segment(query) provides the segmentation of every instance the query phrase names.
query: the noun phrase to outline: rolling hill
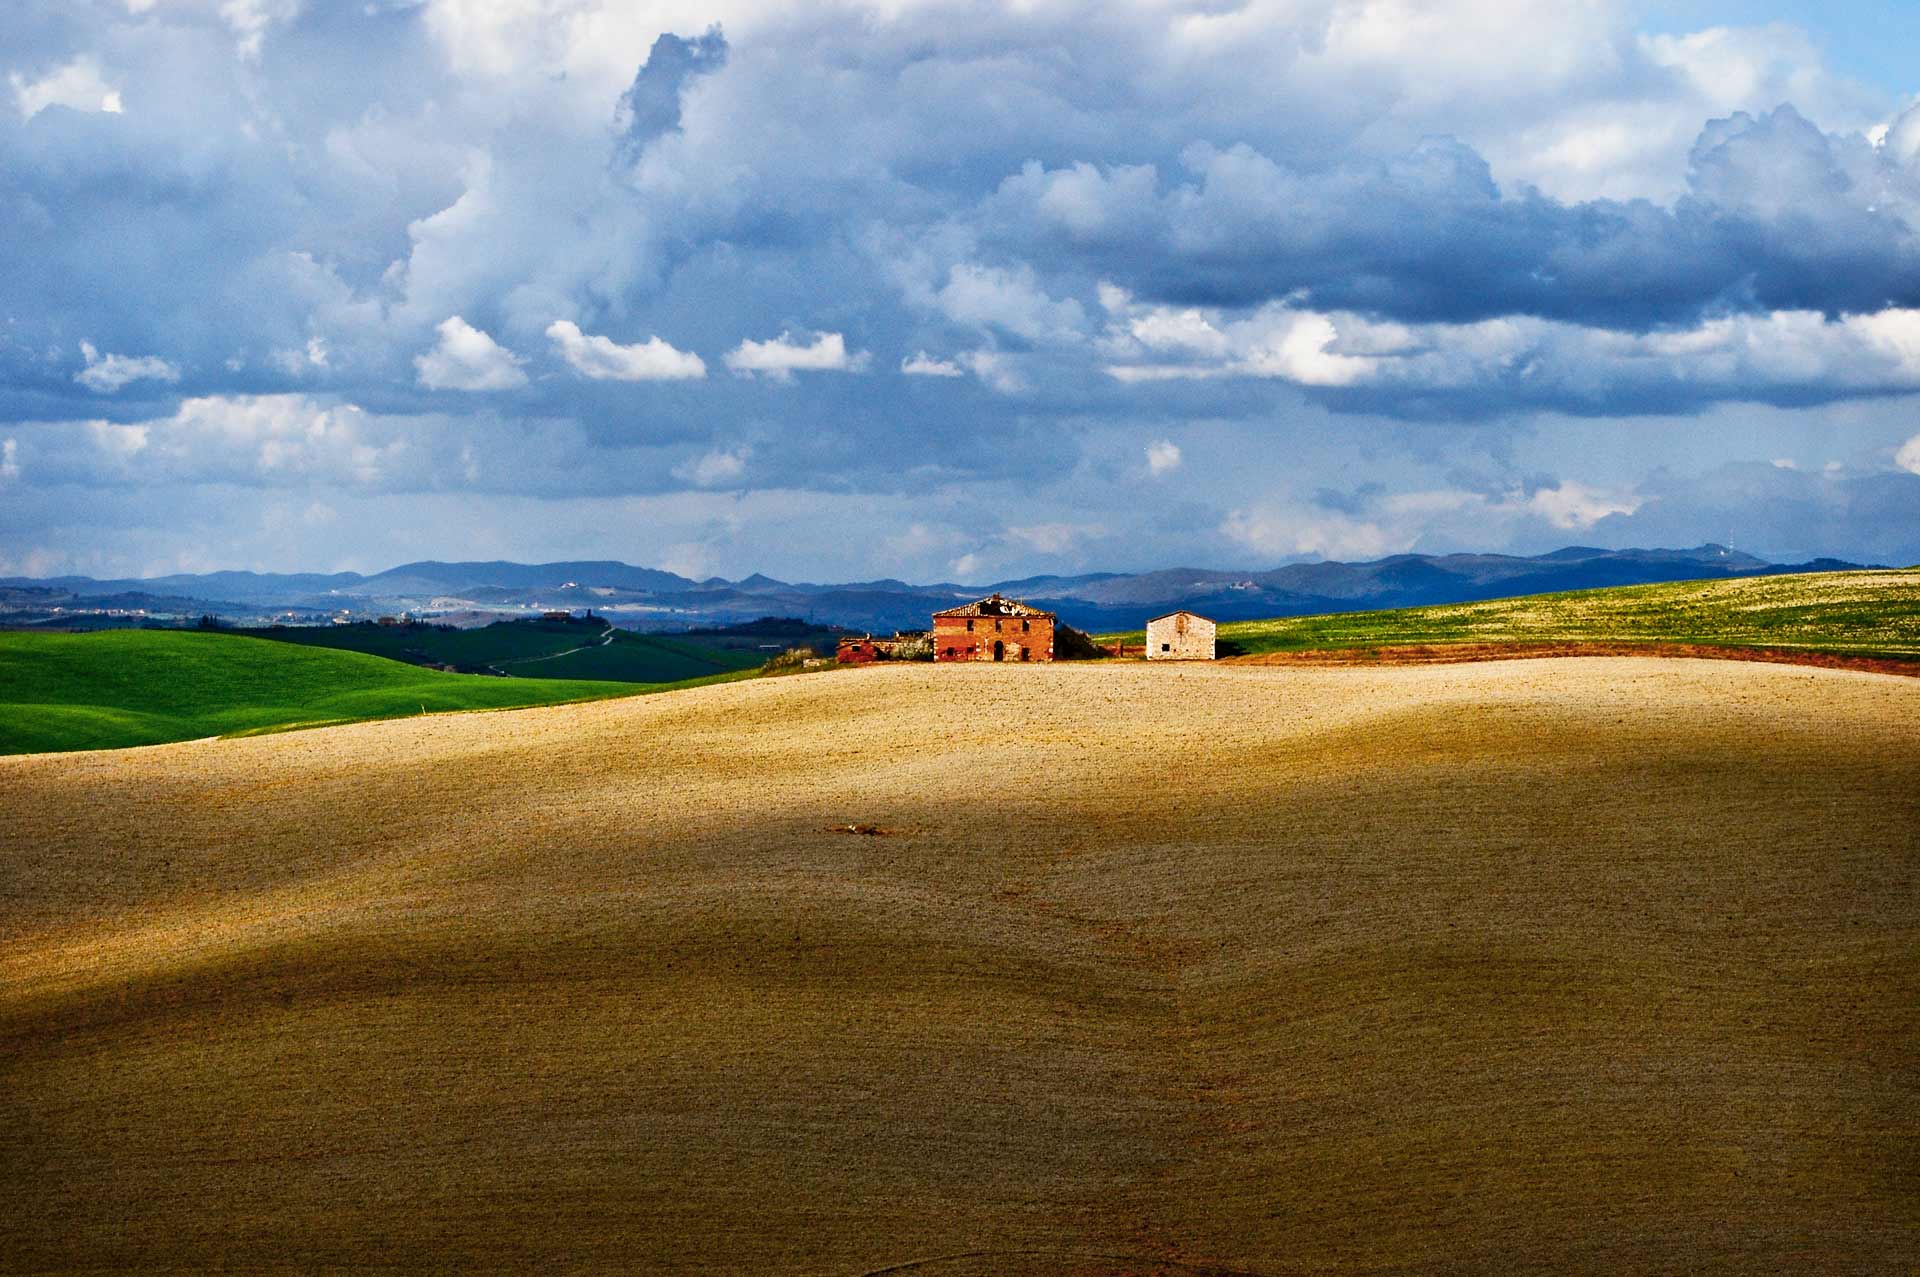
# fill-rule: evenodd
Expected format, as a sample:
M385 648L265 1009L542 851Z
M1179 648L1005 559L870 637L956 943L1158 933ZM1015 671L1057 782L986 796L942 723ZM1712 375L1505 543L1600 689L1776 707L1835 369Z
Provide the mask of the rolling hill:
M186 740L218 735L452 710L509 708L632 694L649 689L623 682L488 678L424 670L361 653L314 649L238 636L181 631L109 631L90 634L0 633L0 753L108 748Z
M438 1270L1074 1277L1419 1272L1900 1271L1911 1262L1920 1102L1920 683L1867 674L1719 661L1572 660L1378 669L1147 666L890 667L499 714L406 719L174 749L0 760L0 1272Z
M1671 644L1731 648L1765 648L1882 659L1920 660L1920 568L1897 571L1845 572L1741 578L1613 588L1430 607L1269 619L1222 624L1217 632L1224 653L1240 655L1350 651L1408 646L1457 646L1565 644ZM1109 642L1142 642L1141 631L1101 636Z
M614 628L601 620L550 621L530 618L465 629L419 624L386 626L371 624L270 628L240 631L251 636L283 642L361 652L411 664L452 665L457 671L552 679L608 680L642 683L676 682L754 668L765 659L766 653Z

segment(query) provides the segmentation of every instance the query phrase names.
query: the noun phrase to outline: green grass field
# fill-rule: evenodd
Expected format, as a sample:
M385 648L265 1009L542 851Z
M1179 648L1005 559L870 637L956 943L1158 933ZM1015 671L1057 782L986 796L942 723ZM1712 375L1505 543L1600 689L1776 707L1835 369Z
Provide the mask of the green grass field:
M443 628L430 625L291 627L242 631L249 636L306 646L359 652L414 664L444 664L475 673L491 670L519 677L648 683L676 682L751 668L763 661L764 654L680 639L616 629L609 634L598 623L519 620L470 629Z
M673 636L676 640L750 653L763 660L778 651L798 647L807 647L821 655L832 655L839 638L853 631L827 624L786 617L764 617L753 621L684 631Z
M1217 637L1234 654L1328 651L1396 646L1557 642L1653 643L1780 648L1862 657L1920 660L1920 569L1807 574L1632 586L1427 607L1308 616L1221 624ZM1144 642L1142 631L1104 636L1107 642Z
M115 631L84 634L0 633L0 753L112 748L452 710L512 708L631 695L660 687L629 682L487 677L426 670L360 653L317 649L232 635L177 631Z

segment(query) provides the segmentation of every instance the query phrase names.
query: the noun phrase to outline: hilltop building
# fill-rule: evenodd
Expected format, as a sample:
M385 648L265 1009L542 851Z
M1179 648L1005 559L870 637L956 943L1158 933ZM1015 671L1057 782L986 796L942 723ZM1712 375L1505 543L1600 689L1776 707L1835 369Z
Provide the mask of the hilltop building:
M1056 615L1017 601L995 595L933 614L933 637L934 659L938 662L971 661L1053 661Z
M1216 655L1216 622L1187 610L1180 610L1150 620L1146 627L1146 657L1150 660L1214 660Z
M870 634L857 637L845 636L838 640L836 654L838 664L862 664L890 660L926 659L929 642L927 631L899 631L890 639L875 638Z

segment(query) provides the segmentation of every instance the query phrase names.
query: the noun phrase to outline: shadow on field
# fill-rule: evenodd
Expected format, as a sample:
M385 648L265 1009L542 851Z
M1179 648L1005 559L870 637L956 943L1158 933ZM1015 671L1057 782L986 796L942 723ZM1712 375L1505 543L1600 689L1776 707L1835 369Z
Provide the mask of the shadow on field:
M1125 1274L1733 1270L1897 1270L1911 1255L1913 1148L1920 1144L1920 922L1911 900L1920 860L1920 683L1748 663L1567 661L1416 669L1164 671L1143 664L954 670L902 665L861 677L767 680L524 714L407 720L130 754L0 760L0 1139L0 1271L422 1269L789 1274Z

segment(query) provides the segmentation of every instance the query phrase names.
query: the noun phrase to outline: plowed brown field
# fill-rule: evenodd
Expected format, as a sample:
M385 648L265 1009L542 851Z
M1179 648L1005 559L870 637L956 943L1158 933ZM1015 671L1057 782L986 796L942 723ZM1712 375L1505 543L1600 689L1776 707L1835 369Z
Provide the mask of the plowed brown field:
M1372 670L1147 666L881 667L554 709L388 721L291 735L0 761L0 1271L422 1269L840 1274L1906 1272L1920 1210L1920 681L1872 674L1726 662L1575 658Z

